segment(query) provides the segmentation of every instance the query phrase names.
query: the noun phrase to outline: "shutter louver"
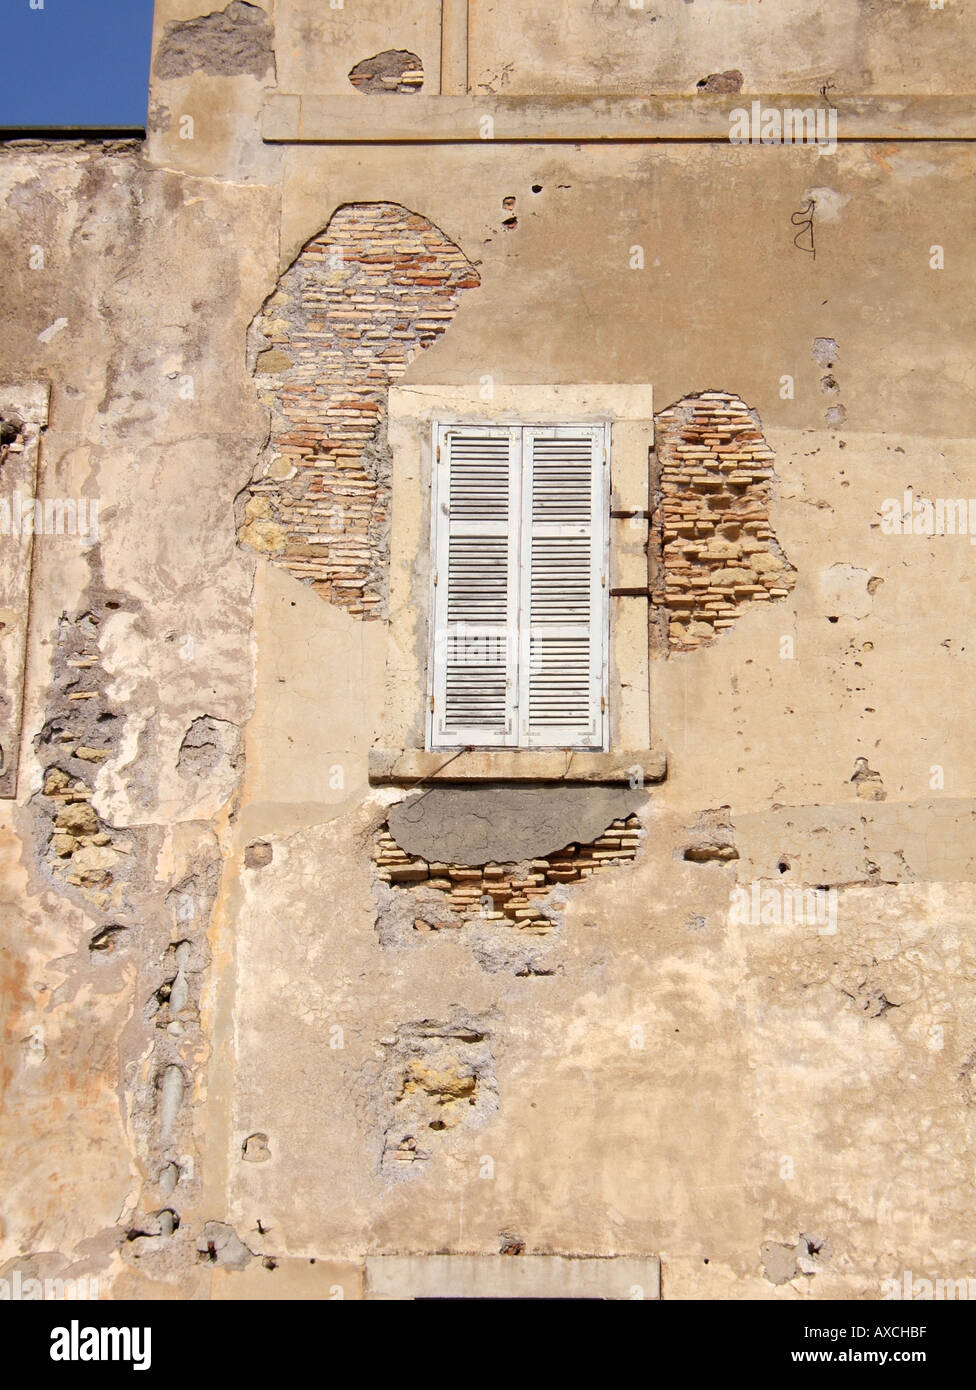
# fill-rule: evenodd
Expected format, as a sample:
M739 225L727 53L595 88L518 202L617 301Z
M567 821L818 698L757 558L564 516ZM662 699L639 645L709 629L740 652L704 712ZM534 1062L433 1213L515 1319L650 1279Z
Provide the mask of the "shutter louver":
M514 428L438 428L435 433L437 457L435 497L436 573L433 610L434 618L433 706L430 719L431 747L484 746L514 746L518 735L515 713L517 652L520 430Z
M601 427L524 428L520 642L519 744L523 747L604 747L605 586L606 503L605 430Z

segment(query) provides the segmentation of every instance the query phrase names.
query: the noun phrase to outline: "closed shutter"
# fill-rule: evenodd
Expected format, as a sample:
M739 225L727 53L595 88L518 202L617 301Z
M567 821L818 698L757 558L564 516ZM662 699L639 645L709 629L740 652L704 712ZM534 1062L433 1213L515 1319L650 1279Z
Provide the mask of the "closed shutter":
M519 587L520 432L519 428L438 426L435 430L435 543L433 675L429 723L431 747L515 746L519 734L516 721Z
M607 606L606 569L608 474L604 426L523 428L523 444L520 640L519 746L604 748Z
M427 746L433 748L484 747L605 748L608 616L607 573L609 482L606 426L435 426L433 628Z

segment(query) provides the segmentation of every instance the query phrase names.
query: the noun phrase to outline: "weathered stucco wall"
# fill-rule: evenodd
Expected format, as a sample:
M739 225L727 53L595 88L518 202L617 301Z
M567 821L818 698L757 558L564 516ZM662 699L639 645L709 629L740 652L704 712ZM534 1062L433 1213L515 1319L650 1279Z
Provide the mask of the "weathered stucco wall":
M493 0L473 7L470 34L470 72L472 89L478 92L690 92L710 74L739 71L745 91L817 91L829 81L840 90L887 93L967 91L971 84L974 38L970 21L959 6L915 0L894 4L881 0L832 0L826 6L802 0L780 0L774 7L760 0L688 0L667 6L644 0L599 0L584 6L548 4L548 0Z
M157 5L157 62L147 143L8 143L0 151L6 383L50 383L50 414L38 451L38 497L99 499L99 535L39 534L10 632L27 632L18 794L0 801L3 1054L1 1268L94 1275L115 1296L360 1297L367 1256L440 1253L661 1257L664 1298L877 1298L887 1276L966 1277L976 1229L967 1194L976 1109L976 971L968 919L976 872L972 549L969 536L888 535L885 499L969 497L976 435L971 381L973 146L967 140L851 142L834 151L725 144L263 144L257 118L266 93L323 91L374 104L417 100L352 90L353 64L390 48L417 53L437 94L440 7L355 13L286 0L256 15L166 38L168 24L202 18L192 0ZM551 847L511 788L442 789L413 839L396 804L426 788L369 785L368 756L389 720L388 656L404 638L273 545L246 545L247 498L277 495L286 396L312 471L322 471L355 401L384 408L396 386L651 386L648 462L651 622L626 636L649 679L650 746L667 752L667 779L637 789L542 792L564 844ZM808 89L813 75L871 92L961 84L974 32L962 9L908 17L885 6L694 3L651 25L652 12L599 6L520 40L512 5L477 7L470 35L470 85L524 92L637 87L627 64L653 56L639 87L690 92L707 72L755 63L745 87ZM669 573L722 588L721 548L668 557L674 495L704 532L722 462L762 469L760 502L787 578L771 600L735 602L730 624L696 646L661 620ZM327 287L360 296L353 309L268 318L305 247L327 249L338 210L397 207L444 242L395 247L391 277L431 253L434 287L453 291L444 330L418 333L339 259ZM682 411L703 393L747 411L762 458L732 459L723 435L701 433L713 478L676 467ZM814 921L782 922L785 889L821 892ZM428 559L393 554L399 593L417 592ZM375 213L361 254L387 265L386 214ZM393 463L379 446L364 472L386 497ZM798 245L794 214L812 204L816 257ZM342 543L376 545L378 529L339 518ZM299 355L315 410L287 391ZM367 335L411 346L378 365ZM329 508L317 541L345 562ZM446 283L435 260L445 246L458 252ZM496 837L489 851L474 832L481 814Z

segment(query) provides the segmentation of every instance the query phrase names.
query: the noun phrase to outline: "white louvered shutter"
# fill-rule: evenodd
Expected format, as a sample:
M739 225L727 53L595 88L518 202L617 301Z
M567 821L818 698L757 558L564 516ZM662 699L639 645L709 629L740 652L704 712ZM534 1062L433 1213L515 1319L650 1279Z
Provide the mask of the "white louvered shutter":
M521 432L519 428L438 426L435 431L435 565L432 688L429 727L431 748L515 746L519 737L516 717L518 644L520 470Z
M519 746L603 749L605 745L605 688L607 616L607 522L609 502L606 429L602 426L523 428L521 576L519 682Z

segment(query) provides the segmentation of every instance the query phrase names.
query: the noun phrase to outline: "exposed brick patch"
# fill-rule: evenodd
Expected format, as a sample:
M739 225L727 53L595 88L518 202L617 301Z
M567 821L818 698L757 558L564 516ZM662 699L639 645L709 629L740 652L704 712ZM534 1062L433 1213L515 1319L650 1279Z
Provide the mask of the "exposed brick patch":
M348 74L350 83L358 90L366 94L408 94L419 91L423 84L424 75L422 61L417 55L405 50L388 50L363 60L355 65Z
M786 597L795 584L795 573L770 528L768 510L774 476L773 455L762 434L758 415L736 396L722 391L707 391L681 400L654 417L659 470L659 492L653 520L653 543L659 559L652 594L655 609L667 619L667 651L680 653L709 644L753 603Z
M506 922L528 933L545 934L554 925L539 904L557 886L579 883L601 869L616 866L635 859L642 831L639 819L634 815L615 821L592 843L572 843L558 852L520 864L489 864L478 867L432 862L407 854L398 845L385 825L378 833L373 851L380 879L391 885L439 890L446 898L443 914L419 909L413 926L420 932L459 927L472 920Z
M418 354L437 340L454 317L462 290L481 284L477 272L457 246L427 219L395 203L348 204L335 212L326 229L307 243L256 320L251 346L256 355L255 381L272 414L269 444L255 479L246 491L238 539L313 587L323 598L365 618L381 617L385 599L390 468L384 432L388 389Z

